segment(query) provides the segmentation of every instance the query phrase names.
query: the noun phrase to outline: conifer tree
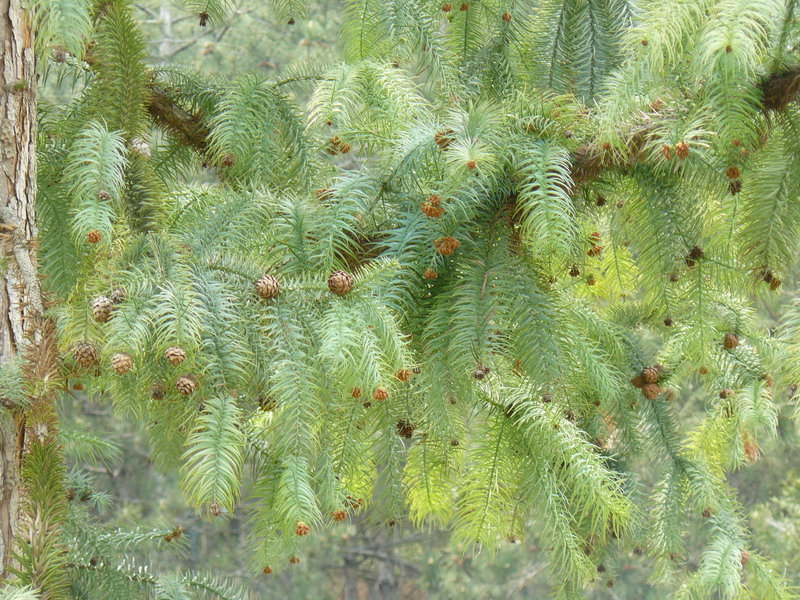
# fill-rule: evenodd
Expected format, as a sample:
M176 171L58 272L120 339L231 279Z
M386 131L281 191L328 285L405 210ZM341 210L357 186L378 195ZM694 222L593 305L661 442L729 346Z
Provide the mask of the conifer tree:
M777 293L798 252L800 156L796 99L800 75L794 0L474 0L470 2L343 0L342 63L281 74L278 80L245 73L217 79L184 68L148 66L142 29L128 0L33 0L28 6L46 76L75 79L75 93L67 103L40 109L38 211L42 262L63 361L58 375L111 403L119 416L145 425L158 467L180 476L188 502L213 520L245 510L252 567L267 574L297 564L316 533L356 514L387 528L405 519L421 527L447 527L468 553L534 535L548 551L557 598L578 598L591 585L609 585L615 556L632 550L650 557L653 581L674 583L676 598L794 598L772 563L751 545L742 509L725 476L758 460L760 440L776 433L777 397L796 394L799 314L791 313L780 331L764 331L752 310L759 296ZM46 597L64 597L47 578L111 580L156 588L162 598L180 598L190 587L233 598L213 585L162 579L94 557L102 532L77 533L81 512L70 501L45 549L22 542L18 578ZM59 507L68 481L52 455L25 463L31 483L48 482L40 502ZM230 5L224 0L185 1L201 28L223 23ZM702 420L682 419L683 389L701 385L708 399ZM702 526L707 539L698 568L686 569L685 531ZM272 2L288 26L306 16L303 0Z

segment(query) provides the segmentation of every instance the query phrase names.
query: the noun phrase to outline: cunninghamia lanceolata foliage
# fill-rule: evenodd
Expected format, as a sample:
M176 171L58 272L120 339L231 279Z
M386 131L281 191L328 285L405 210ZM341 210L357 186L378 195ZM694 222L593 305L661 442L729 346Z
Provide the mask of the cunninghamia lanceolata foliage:
M347 2L342 33L346 62L314 76L308 105L297 105L281 84L252 74L221 81L180 70L152 69L145 61L146 44L126 2L120 0L95 16L75 16L77 30L47 23L48 11L36 12L46 41L80 55L95 38L90 61L60 61L57 69L92 69L87 90L42 123L40 212L43 265L57 304L62 346L92 388L106 391L118 414L145 422L157 463L180 470L187 499L200 511L219 518L236 513L245 472L253 472L247 519L253 568L271 570L297 563L310 538L350 510L450 529L456 542L495 549L506 540L533 536L548 552L559 597L573 598L596 578L600 556L646 548L657 580L667 581L687 556L682 535L687 516L707 513L707 543L697 569L679 578L683 597L790 598L784 584L754 547L724 475L757 454L756 440L774 434L778 410L772 398L798 379L798 309L781 325L786 344L764 335L753 320L753 297L776 292L800 249L800 149L795 99L799 48L784 0L636 3L600 1L598 12L574 1L518 4L512 13L487 2L453 5L430 1L399 3L392 12L376 0ZM679 423L678 392L692 380L706 389L710 408L697 425ZM225 2L188 3L203 25L220 21ZM627 468L642 462L658 465L659 482L647 490ZM205 165L220 181L197 187L179 175ZM111 286L128 291L110 307L103 299ZM75 235L64 235L63 215L69 215ZM420 365L420 374L406 378L407 365ZM345 151L351 167L338 167Z

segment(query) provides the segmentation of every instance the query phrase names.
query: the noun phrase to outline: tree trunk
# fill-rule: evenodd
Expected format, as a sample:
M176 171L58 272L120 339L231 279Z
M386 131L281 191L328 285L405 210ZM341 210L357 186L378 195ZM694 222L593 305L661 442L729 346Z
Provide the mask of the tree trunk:
M22 0L0 0L0 47L0 159L0 239L6 257L0 295L0 367L6 366L31 345L41 342L43 302L40 283L37 277L35 243L37 233L35 219L36 168L35 146L36 136L36 80L33 36L30 24L23 13ZM0 398L0 469L0 580L7 578L11 561L11 552L20 528L21 475L20 469L25 447L26 427L24 416L8 399Z

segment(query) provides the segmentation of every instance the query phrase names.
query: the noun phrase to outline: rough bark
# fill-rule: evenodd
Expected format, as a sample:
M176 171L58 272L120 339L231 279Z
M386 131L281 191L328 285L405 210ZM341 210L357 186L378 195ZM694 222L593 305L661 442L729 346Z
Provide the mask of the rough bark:
M36 134L36 77L32 30L23 13L22 0L0 0L0 111L0 238L6 256L0 289L0 366L7 365L42 335L39 330L43 309L42 293L36 269L35 239L37 234L35 220L36 170L35 146ZM25 421L22 412L9 405L7 398L0 410L0 580L7 578L11 561L11 550L20 528L20 506L21 494L20 469L25 447Z

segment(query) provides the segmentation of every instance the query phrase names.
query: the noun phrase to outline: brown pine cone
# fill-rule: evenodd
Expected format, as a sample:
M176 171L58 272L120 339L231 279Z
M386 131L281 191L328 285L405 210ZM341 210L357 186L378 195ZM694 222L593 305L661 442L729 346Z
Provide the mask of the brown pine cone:
M434 245L441 255L452 255L460 246L460 242L455 238L448 235L443 238L439 238L434 241Z
M134 365L132 357L130 355L123 353L116 353L111 360L111 364L114 371L119 375L124 375L132 369Z
M300 559L298 556L294 555L289 558L289 562L292 564L298 564L300 563Z
M96 244L100 242L102 238L102 233L98 230L91 230L87 235L87 242L91 244Z
M432 280L437 278L438 274L435 270L431 268L427 268L423 273L423 277L428 280Z
M395 373L396 378L403 382L407 382L411 379L413 374L411 370L407 369L400 369Z
M77 342L73 347L73 355L75 359L81 367L89 367L99 365L99 357L96 349L92 344L85 342Z
M655 400L661 392L660 388L657 384L653 383L645 383L642 387L642 391L644 396L649 400Z
M196 389L197 385L197 381L194 375L186 374L179 377L176 382L176 388L181 394L188 395L192 394Z
M676 154L680 159L684 159L688 158L690 151L689 145L684 141L680 141L675 147Z
M389 399L389 392L383 387L379 387L374 390L373 397L376 401L383 401Z
M328 287L331 292L339 296L343 296L350 292L353 286L353 277L345 271L337 270L331 274L328 280Z
M719 397L722 399L726 399L735 396L735 391L731 389L727 388L720 391Z
M271 566L270 565L266 565L263 569L262 572L263 574L268 575L273 573L273 570Z
M357 386L352 389L351 393L351 397L355 399L356 399L360 398L362 394L362 389Z
M127 297L127 290L123 287L118 287L111 291L109 296L110 300L116 305L124 301Z
M645 367L642 372L642 379L644 383L648 384L657 383L659 379L660 374L658 369L654 367Z
M451 128L446 130L437 132L434 136L435 143L438 145L441 150L447 150L454 138L455 133Z
M724 336L723 345L726 350L732 350L739 346L739 342L738 337L733 333L728 333Z
M270 274L264 274L255 284L255 288L258 295L265 299L274 299L279 293L279 283L276 277Z
M340 509L335 511L332 514L333 520L336 522L341 522L345 520L346 520L346 518L347 514L345 510Z
M92 308L93 316L96 321L103 323L108 321L111 315L114 305L113 301L108 296L100 295L93 301Z
M168 348L165 352L165 359L169 361L173 366L177 366L183 363L186 358L186 352L182 348L175 346Z
M397 422L396 429L398 436L408 439L413 438L413 433L415 429L414 425L406 421L402 420Z
M295 534L298 536L305 536L309 533L311 529L309 525L304 522L300 521L296 524Z

